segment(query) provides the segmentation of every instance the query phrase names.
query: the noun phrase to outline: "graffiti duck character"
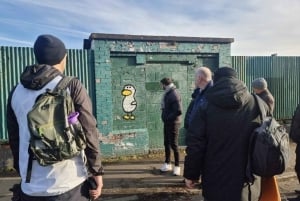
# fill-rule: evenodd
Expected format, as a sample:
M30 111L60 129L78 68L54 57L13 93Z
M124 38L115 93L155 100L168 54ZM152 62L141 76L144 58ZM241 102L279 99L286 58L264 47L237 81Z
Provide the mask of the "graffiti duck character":
M137 107L137 103L135 99L135 94L136 90L134 86L130 84L128 84L124 86L122 91L121 93L124 97L122 103L123 111L127 114L123 115L123 119L128 120L134 120L135 118L135 117L132 113L136 108Z

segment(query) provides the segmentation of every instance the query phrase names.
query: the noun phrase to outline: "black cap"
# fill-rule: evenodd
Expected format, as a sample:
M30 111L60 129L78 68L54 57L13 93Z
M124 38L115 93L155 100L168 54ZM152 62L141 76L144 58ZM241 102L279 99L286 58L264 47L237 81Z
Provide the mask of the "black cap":
M61 40L54 36L50 35L39 35L34 44L34 52L36 59L37 60L39 64L43 64L54 65L60 63L64 57L67 51L64 44Z

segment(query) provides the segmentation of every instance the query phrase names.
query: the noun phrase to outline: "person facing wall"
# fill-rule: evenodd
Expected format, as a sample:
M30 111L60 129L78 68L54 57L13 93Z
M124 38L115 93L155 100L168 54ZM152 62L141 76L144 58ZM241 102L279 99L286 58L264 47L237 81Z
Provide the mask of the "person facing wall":
M164 136L165 158L165 162L162 166L160 170L163 172L171 171L172 167L170 159L170 149L172 149L174 154L174 160L175 166L173 172L174 175L176 176L180 175L179 156L178 138L179 134L179 128L181 123L182 107L181 98L179 93L176 89L176 87L171 78L164 78L160 81L162 88L164 91L161 102L161 118L163 122L164 126Z

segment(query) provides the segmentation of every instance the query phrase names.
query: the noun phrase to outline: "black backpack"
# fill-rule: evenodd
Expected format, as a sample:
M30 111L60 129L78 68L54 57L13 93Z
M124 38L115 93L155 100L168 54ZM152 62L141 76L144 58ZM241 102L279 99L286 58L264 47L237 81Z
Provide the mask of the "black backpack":
M264 177L270 177L275 175L282 174L286 169L288 164L289 152L289 136L284 126L280 125L273 116L267 116L265 109L263 100L256 95L254 95L256 102L259 107L260 111L260 115L262 122L260 126L254 130L250 138L249 151L248 163L247 168L247 177L251 183L253 180L253 174Z

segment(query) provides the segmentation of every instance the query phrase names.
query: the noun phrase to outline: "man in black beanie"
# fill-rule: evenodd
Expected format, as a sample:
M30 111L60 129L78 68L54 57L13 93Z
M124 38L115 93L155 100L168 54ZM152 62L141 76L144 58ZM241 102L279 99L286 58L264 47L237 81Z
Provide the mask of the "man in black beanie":
M202 183L202 192L205 201L248 201L249 190L245 179L248 154L248 146L251 134L254 129L259 126L259 110L254 98L248 90L245 84L237 78L237 72L233 69L229 67L222 67L217 70L214 75L214 85L206 91L207 104L203 105L199 109L192 120L189 128L186 143L187 144L184 171L185 183L188 188L193 188L201 175ZM260 193L260 177L257 177L251 188L251 201L258 201ZM267 105L266 110L268 111Z
M36 59L39 64L42 64L55 65L61 62L66 55L67 51L64 44L61 40L54 36L50 35L40 35L36 40L34 44L34 52Z
M91 101L86 90L80 81L76 78L72 79L67 86L75 106L75 110L80 114L78 119L82 126L88 142L85 149L78 156L55 163L53 165L41 166L36 160L32 160L28 153L29 147L29 142L31 138L27 122L27 115L35 103L36 98L48 89L53 89L64 76L63 73L65 69L66 65L67 52L64 43L56 37L51 35L39 35L34 44L34 53L38 64L27 66L21 75L20 82L11 92L8 100L7 109L7 126L9 141L13 156L14 162L14 167L21 176L21 200L26 201L35 201L39 200L50 201L61 201L65 200L72 201L86 201L90 199L97 199L101 194L103 183L102 178L103 170L100 158L100 151L98 138L99 132L96 126L96 121L93 115ZM97 187L93 190L89 190L87 183L88 172L96 183ZM30 160L32 165L31 170L30 181L27 180L29 164Z

